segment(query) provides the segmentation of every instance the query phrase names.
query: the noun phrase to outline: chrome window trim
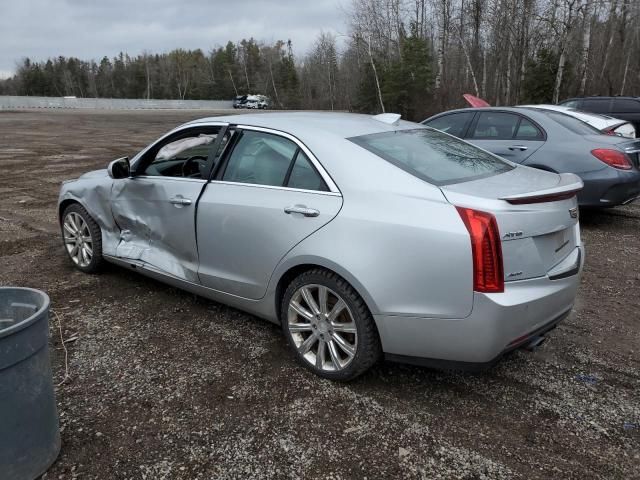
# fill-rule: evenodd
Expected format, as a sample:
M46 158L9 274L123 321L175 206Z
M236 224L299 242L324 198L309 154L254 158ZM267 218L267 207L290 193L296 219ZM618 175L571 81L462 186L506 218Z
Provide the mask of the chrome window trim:
M246 183L229 181L219 180L211 180L210 183L239 186L261 188L276 190L280 190L297 192L302 193L307 193L330 196L338 197L342 197L342 194L339 192L323 191L317 190L301 189L289 187L268 185L259 184L251 183Z
M159 179L172 181L185 182L194 182L204 184L208 181L205 179L188 178L180 177L176 177L157 175L158 176L152 175L137 175L139 176L130 177L128 178L132 180L141 179L154 180Z
M329 192L323 192L315 190L297 189L286 187L274 187L277 188L285 188L291 190L296 190L310 192L340 194L340 191L331 177L308 147L297 138L289 133L279 130L263 127L239 124L235 127L242 130L248 130L262 132L280 136L285 138L295 143L308 157L318 172L329 189Z
M219 183L258 187L320 194L338 196L342 196L341 192L329 174L309 148L295 136L280 130L264 127L240 124L234 124L228 121L205 121L205 122L185 124L175 128L158 139L139 152L132 160L132 171L139 161L150 149L170 136L184 130L206 126L217 127L227 126L244 130L249 130L262 132L280 136L294 142L306 155L312 163L329 189L329 192L315 190L299 189L287 187L222 181L212 179L210 183ZM137 175L131 178L139 178L154 179L158 178L205 183L205 179L192 179L177 177L173 177L142 175Z

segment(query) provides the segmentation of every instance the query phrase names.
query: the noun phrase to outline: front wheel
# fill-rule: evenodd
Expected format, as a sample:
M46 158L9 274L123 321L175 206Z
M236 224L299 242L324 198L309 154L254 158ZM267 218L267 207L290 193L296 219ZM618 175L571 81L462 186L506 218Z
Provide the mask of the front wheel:
M80 270L86 273L93 273L99 270L102 265L103 260L102 255L101 232L100 228L96 222L80 204L74 203L66 208L63 213L61 226L64 245L67 253L73 264Z
M318 375L333 380L350 380L362 374L378 361L381 355L381 346L373 318L365 303L351 285L334 273L321 269L314 269L301 274L290 283L283 297L281 308L282 325L288 342L299 362Z

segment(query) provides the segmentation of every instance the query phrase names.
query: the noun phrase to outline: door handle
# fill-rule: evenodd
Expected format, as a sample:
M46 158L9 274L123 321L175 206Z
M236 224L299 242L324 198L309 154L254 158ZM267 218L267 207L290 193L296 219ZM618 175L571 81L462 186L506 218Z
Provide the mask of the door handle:
M320 212L318 210L301 205L293 205L295 206L287 207L283 210L287 214L298 213L303 215L306 217L315 217L319 216Z
M189 199L183 197L179 195L169 199L169 202L175 205L180 206L190 205L193 202Z
M527 146L521 145L516 145L508 147L508 149L513 151L516 150L525 151L529 148Z

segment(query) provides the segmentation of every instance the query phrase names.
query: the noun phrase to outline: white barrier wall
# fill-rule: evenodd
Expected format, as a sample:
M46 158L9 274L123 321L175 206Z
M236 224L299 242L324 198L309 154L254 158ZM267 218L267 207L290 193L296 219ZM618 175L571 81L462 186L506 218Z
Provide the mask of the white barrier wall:
M0 96L0 109L46 108L79 109L106 109L123 110L146 109L200 109L215 110L232 108L232 101L220 100L161 100L127 99L83 98L45 97L27 96Z

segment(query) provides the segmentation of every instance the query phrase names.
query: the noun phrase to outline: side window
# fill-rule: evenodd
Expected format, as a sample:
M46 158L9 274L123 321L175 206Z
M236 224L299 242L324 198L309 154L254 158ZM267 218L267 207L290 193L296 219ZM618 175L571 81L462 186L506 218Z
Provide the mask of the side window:
M609 99L594 98L590 98L582 100L580 109L596 113L602 113L606 114L610 112L610 108L611 100Z
M462 137L467 124L472 118L475 112L461 112L459 113L449 114L437 118L428 122L423 123L428 126L457 137Z
M300 150L296 158L288 178L287 186L293 188L322 191L328 191L326 184L311 163L308 157Z
M578 100L569 100L571 101L566 101L559 104L565 107L572 108L578 108Z
M522 118L519 125L515 138L519 139L528 140L541 140L544 138L542 132L530 121L528 119Z
M277 135L247 130L243 132L228 161L222 180L233 182L277 186L283 186L290 165L297 150L297 145L293 142Z
M161 145L148 153L154 157L144 170L144 175L151 176L162 176L196 178L202 178L206 169L209 152L217 135L214 131L204 132L200 131L182 135Z
M509 113L501 112L481 112L475 127L470 138L481 139L493 139L497 140L508 139L512 139L514 135L520 117Z
M640 101L632 99L614 99L612 108L610 112L635 113L640 113Z

